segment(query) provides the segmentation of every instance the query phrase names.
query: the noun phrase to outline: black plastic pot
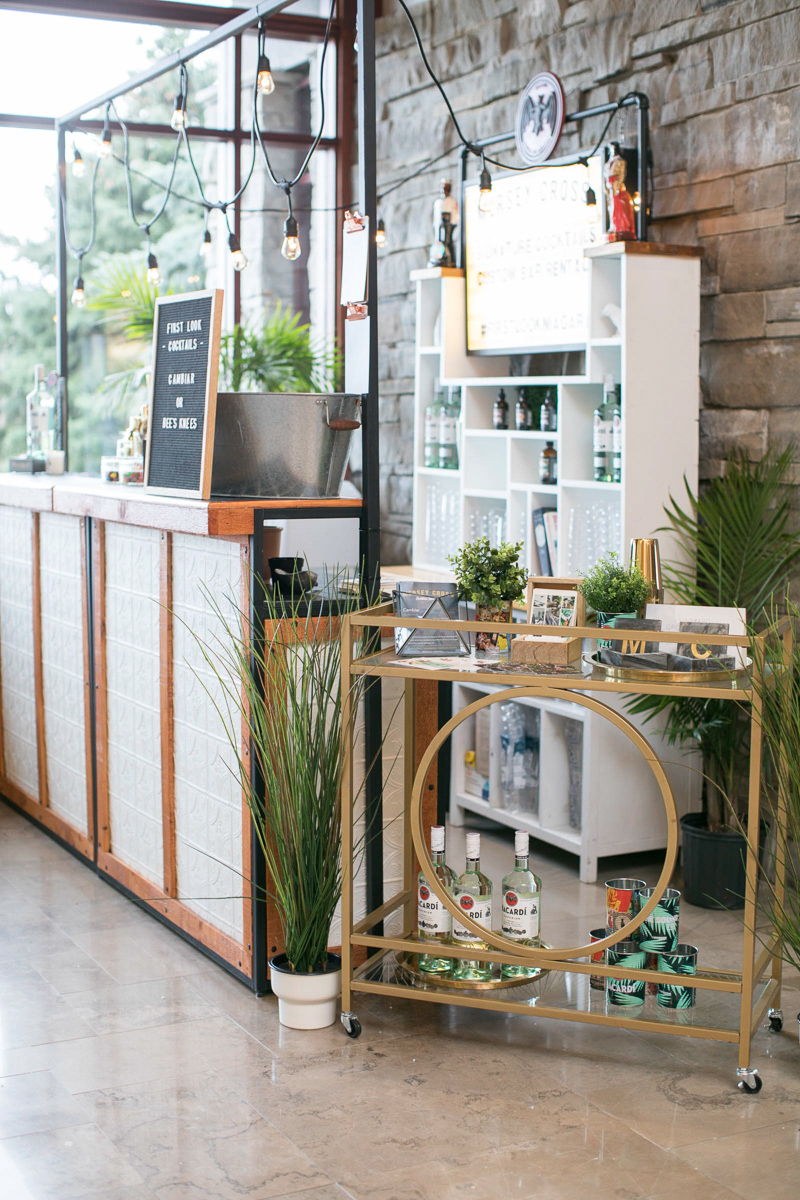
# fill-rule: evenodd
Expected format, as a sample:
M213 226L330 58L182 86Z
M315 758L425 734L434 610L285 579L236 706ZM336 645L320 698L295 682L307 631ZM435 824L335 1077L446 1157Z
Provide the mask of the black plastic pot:
M688 813L681 818L682 836L682 854L684 881L683 896L688 903L705 908L739 909L743 907L746 888L746 872L745 867L747 847L746 838L737 832L710 832L706 827L706 817L701 813Z

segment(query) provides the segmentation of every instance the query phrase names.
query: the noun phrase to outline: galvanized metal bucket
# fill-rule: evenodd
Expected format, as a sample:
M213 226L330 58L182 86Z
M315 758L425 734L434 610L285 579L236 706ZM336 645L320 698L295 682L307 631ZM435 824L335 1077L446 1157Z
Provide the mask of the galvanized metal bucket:
M348 459L352 434L360 425L360 396L351 394L239 393L218 393L211 491L213 496L274 499L339 497Z

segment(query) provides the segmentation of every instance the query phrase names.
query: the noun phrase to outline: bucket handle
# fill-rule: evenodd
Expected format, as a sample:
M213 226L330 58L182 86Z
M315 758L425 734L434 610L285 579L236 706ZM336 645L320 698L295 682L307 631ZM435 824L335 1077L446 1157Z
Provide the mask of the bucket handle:
M358 420L342 418L335 418L331 419L328 408L328 402L326 399L325 404L325 414L326 424L328 428L334 431L352 431L361 427L361 422Z

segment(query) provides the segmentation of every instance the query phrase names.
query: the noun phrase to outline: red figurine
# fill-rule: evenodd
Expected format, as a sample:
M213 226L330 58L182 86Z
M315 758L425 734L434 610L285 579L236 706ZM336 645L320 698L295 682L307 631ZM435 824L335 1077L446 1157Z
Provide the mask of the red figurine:
M615 152L605 167L605 184L607 199L609 226L606 237L609 242L637 239L635 227L635 213L633 200L626 186L626 174L627 166L624 158L615 146Z

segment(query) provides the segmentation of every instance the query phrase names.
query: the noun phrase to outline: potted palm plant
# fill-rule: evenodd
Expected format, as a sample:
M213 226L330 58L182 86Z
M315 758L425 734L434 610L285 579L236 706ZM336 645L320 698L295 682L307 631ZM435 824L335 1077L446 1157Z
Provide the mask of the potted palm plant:
M597 627L614 627L617 617L637 617L648 597L648 584L642 572L635 564L624 565L615 551L598 560L594 567L585 575L578 586L588 606L596 611ZM598 640L598 648L611 645L608 641Z
M772 453L753 464L740 452L729 457L724 474L696 496L686 484L686 507L671 498L665 510L668 523L664 530L672 533L683 550L683 561L663 563L664 587L677 603L735 607L746 613L750 627L759 628L768 619L774 598L784 594L787 582L800 563L800 538L792 531L790 503L787 488L796 455L791 447L780 454ZM665 718L663 731L671 745L694 742L703 755L704 811L682 817L684 893L688 902L705 907L742 908L745 889L744 877L746 768L748 749L748 710L732 701L684 697L672 701L656 697L639 697L629 705L632 712Z
M513 603L522 599L529 572L518 563L523 543L512 544L503 542L496 548L491 547L488 538L484 536L464 545L455 555L448 556L448 560L453 566L460 597L475 604L476 620L491 622L511 622ZM477 633L476 642L478 649L485 649L496 640L495 634Z
M286 601L266 591L265 637L251 636L249 616L232 602L207 596L224 634L212 644L201 642L203 657L212 671L218 693L214 698L236 760L243 791L251 813L255 832L266 860L270 896L281 921L284 951L270 959L271 987L279 999L279 1019L283 1025L303 1029L322 1028L335 1022L341 988L341 958L328 950L330 928L342 889L340 788L344 763L345 739L353 734L344 721L340 681L341 647L339 628L341 616L362 606L358 595L344 595L329 603L326 616L310 616L303 600ZM352 710L355 714L367 679L359 675L353 684ZM242 728L247 729L250 752L242 744ZM261 589L265 586L254 577L252 587Z

